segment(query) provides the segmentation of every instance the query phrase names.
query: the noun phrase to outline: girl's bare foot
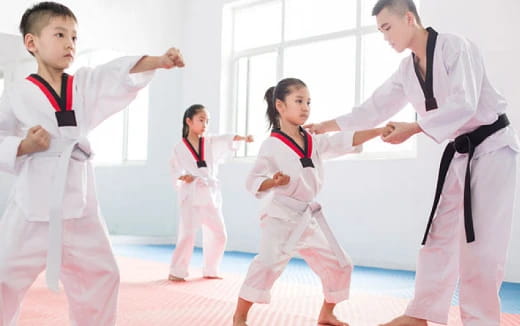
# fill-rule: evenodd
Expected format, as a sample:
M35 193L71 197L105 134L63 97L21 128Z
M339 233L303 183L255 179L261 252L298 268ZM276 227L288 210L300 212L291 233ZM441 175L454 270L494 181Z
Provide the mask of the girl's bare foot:
M233 326L247 326L246 320L242 318L236 316L236 315L234 316L233 317Z
M399 317L398 317L387 323L380 325L381 326L428 326L427 321L423 319L420 319L404 315Z
M345 322L341 321L334 315L333 311L336 305L335 303L329 303L325 301L324 301L322 306L318 320L318 324L321 325L343 326L349 326L349 324Z
M349 324L345 322L338 320L336 316L332 315L328 315L330 316L320 316L318 323L320 325L324 325L343 326L349 326Z
M177 277L173 275L170 274L168 277L168 280L174 282L185 282L185 279L183 278Z

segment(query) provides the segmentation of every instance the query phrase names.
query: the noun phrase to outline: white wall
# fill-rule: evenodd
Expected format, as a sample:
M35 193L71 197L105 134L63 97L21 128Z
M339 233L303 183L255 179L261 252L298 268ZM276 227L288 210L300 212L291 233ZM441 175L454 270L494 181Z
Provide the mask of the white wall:
M213 132L223 123L223 115L219 112L228 95L222 95L221 50L222 5L228 0L151 1L145 6L138 0L131 1L131 5L116 6L129 1L111 1L109 8L103 0L85 1L63 1L78 13L82 43L87 47L95 45L130 51L156 53L171 44L180 46L188 64L182 72L160 72L151 87L151 102L149 160L145 166L97 167L98 189L103 212L112 233L154 236L175 236L177 208L167 169L167 162L172 144L180 139L181 119L184 108L196 102L205 104L211 112ZM417 159L387 160L341 160L329 162L326 167L326 183L320 198L329 221L341 242L357 264L414 270L415 259L432 200L439 156L442 148L424 137L419 137ZM520 72L515 60L520 49L514 29L513 13L519 13L517 0L502 0L500 8L490 8L487 0L464 1L460 0L423 0L422 20L442 31L457 32L468 36L482 47L491 79L506 96L511 104L508 114L516 127L520 127L520 96L515 78ZM257 212L261 204L243 189L244 179L251 165L251 160L236 160L222 166L220 175L224 200L224 210L229 236L228 250L256 251L259 235ZM19 1L15 8L0 11L0 32L15 33L19 17L30 1ZM510 250L506 280L520 282L520 251ZM0 174L0 209L3 209L11 177ZM520 244L520 213L517 206L511 248L518 248ZM501 28L491 23L497 17L501 17Z

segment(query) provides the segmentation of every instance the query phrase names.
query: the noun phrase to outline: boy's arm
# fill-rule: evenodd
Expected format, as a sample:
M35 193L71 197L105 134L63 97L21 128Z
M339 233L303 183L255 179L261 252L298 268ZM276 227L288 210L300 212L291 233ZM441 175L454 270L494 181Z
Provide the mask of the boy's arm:
M173 61L177 65L184 65L180 56L173 60L169 49L163 56L157 57L125 57L119 58L95 68L84 68L77 71L74 78L75 90L82 99L86 115L88 130L92 130L94 128L110 116L126 108L135 98L140 90L146 86L151 80L154 74L155 69L163 67L170 67Z
M18 126L18 121L11 108L8 98L6 90L0 100L0 171L13 174L17 174L20 167L25 158L21 153L19 154L20 146L24 139Z
M161 68L170 69L176 67L184 67L184 61L182 56L179 50L175 48L169 48L166 53L161 56L144 56L131 68L130 73L137 73L144 72Z

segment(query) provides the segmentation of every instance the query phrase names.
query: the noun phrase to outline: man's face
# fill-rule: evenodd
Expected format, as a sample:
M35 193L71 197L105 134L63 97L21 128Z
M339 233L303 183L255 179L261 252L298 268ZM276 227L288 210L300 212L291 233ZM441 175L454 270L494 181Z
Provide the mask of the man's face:
M393 49L400 53L409 47L413 33L413 16L410 12L402 16L395 13L387 8L384 8L376 17L377 25L378 29L383 33L385 39Z

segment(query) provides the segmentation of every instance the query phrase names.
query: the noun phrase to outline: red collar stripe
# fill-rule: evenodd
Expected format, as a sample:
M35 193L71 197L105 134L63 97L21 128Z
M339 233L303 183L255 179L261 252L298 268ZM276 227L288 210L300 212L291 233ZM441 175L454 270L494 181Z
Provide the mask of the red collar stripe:
M60 107L56 99L51 92L41 81L37 79L32 76L28 76L26 79L30 81L40 88L41 90L45 95L48 99L51 104L56 111L61 111Z
M278 132L273 131L271 134L271 136L279 139L292 149L300 158L306 157L305 153L302 151L300 147L295 144L287 136Z
M205 157L204 150L205 146L204 145L204 137L201 137L199 140L199 151L198 155L197 153L192 145L188 140L187 138L183 138L183 141L186 146L189 150L194 158L197 162L202 161L204 161L204 155Z
M71 111L72 109L73 90L73 76L68 76L67 80L66 97L66 105L65 109L68 111Z
M62 97L58 96L58 95L50 85L43 78L36 74L33 74L25 78L37 86L42 91L49 101L53 107L57 112L64 111L72 111L73 93L73 76L64 73L62 76Z
M205 159L205 141L204 137L200 137L199 142L199 159L200 161L204 161Z

